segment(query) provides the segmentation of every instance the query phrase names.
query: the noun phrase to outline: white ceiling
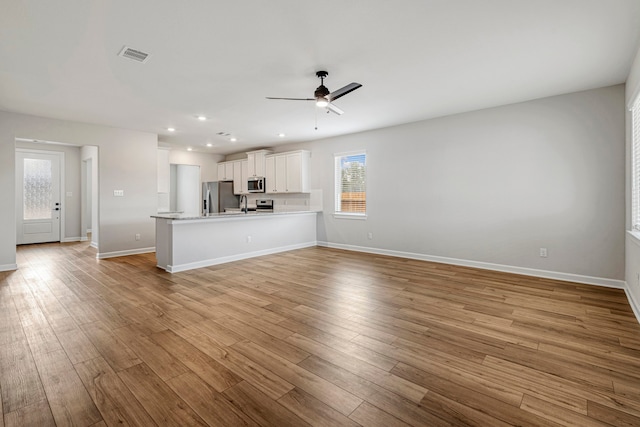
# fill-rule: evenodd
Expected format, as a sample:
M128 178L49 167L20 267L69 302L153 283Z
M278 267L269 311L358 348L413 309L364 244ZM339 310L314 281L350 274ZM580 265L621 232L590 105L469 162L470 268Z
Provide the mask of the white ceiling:
M196 150L226 154L281 143L317 139L625 82L640 35L640 0L326 0L315 2L300 0L189 0L63 0L65 1L19 0L3 2L0 18L0 110L92 123L157 133L162 145L191 146ZM326 114L311 102L266 100L265 96L310 98L319 82L314 73L319 69L330 72L324 84L332 91L354 81L364 86L335 102L346 113L342 115ZM152 54L144 65L116 56L124 45ZM217 132L229 133L239 139L234 144ZM194 116L202 113L210 119L200 123ZM165 129L171 126L178 130L172 135Z

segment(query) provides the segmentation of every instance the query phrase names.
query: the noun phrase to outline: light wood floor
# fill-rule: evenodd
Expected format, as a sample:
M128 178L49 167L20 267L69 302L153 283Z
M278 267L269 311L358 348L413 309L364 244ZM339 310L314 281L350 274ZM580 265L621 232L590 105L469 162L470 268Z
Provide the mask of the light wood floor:
M156 268L154 254L98 261L86 243L23 246L18 249L19 271L0 273L0 426L96 425L328 426L553 425L640 425L640 327L633 315L623 291L417 261L320 248L305 249L171 275Z

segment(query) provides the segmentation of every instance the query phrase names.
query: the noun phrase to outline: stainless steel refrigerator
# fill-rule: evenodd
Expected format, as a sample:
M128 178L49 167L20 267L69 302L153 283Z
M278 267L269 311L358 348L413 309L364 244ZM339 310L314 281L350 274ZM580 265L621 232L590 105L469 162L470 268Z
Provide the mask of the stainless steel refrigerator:
M233 193L233 181L218 181L216 182L203 182L202 197L203 195L203 214L206 215L212 213L224 212L226 208L239 208L239 197Z

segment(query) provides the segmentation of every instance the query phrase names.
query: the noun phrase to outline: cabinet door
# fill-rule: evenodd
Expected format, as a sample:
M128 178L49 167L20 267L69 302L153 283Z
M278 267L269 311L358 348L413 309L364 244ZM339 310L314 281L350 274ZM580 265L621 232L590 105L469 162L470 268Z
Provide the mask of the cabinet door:
M275 186L277 192L287 192L286 163L286 156L280 155L275 156Z
M265 168L265 159L266 157L264 153L255 153L255 176L260 177L265 177L266 173Z
M217 178L218 181L224 181L225 179L225 164L223 163L218 163Z
M256 177L256 154L254 153L249 153L247 154L248 168L248 176L251 177Z
M301 155L302 154L298 153L286 155L286 177L287 181L286 188L287 192L295 192L297 193L302 192L301 167L302 167Z
M247 160L243 160L239 163L241 163L241 194L248 194L248 162Z
M266 193L273 193L277 192L276 181L276 156L268 156L265 160L265 177Z
M225 165L225 180L229 181L234 179L234 162L226 162Z
M233 169L233 188L234 194L239 195L237 194L242 194L242 176L241 161L236 161L232 163Z

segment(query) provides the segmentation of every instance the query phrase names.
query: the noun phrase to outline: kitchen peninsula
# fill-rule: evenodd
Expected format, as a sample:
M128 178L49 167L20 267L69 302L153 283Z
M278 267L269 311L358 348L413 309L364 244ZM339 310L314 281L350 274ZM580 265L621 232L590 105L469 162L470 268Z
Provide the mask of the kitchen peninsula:
M177 214L157 215L152 216L156 219L156 250L157 266L171 273L193 269L316 245L317 240L316 229L316 211L300 211L296 212L212 214L208 216L193 216Z

